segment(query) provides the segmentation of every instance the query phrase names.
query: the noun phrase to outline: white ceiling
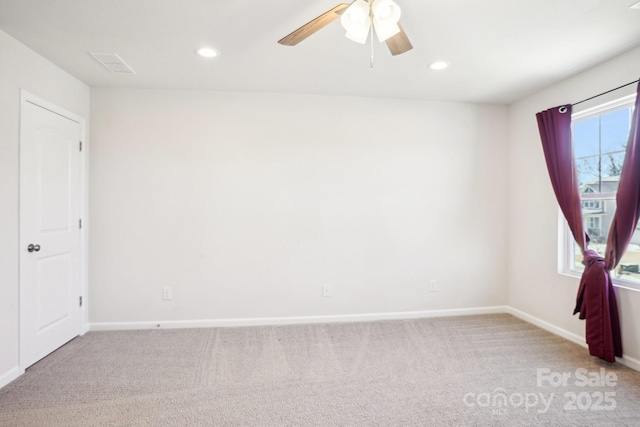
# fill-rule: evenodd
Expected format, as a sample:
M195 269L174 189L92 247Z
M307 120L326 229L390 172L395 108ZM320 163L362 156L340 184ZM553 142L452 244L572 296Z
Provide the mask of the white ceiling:
M370 47L347 40L338 19L295 47L281 46L277 41L298 27L336 5L339 0L0 0L0 28L89 85L107 87L234 90L392 97L507 104L618 54L640 45L640 9L629 9L637 0L397 0L403 11L401 23L415 48L407 53L392 58L385 45L374 43L375 67L369 67ZM136 71L135 75L112 74L90 56L89 52L116 53ZM196 57L194 50L202 45L211 45L222 53L214 61ZM438 72L429 71L428 64L436 60L445 60L453 64L449 70Z

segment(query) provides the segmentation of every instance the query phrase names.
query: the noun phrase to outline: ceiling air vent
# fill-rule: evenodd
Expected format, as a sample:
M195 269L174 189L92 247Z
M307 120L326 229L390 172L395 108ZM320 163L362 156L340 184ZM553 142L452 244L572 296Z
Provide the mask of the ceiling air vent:
M135 74L135 71L124 62L117 54L109 53L97 53L89 52L89 54L109 70L114 73L123 74Z

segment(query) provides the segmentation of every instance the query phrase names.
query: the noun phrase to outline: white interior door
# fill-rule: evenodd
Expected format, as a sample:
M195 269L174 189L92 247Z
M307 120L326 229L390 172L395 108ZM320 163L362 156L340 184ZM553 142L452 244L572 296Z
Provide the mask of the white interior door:
M80 305L81 285L80 236L79 223L81 211L80 194L80 155L81 127L78 122L23 99L21 108L20 239L20 259L21 365L23 370L81 333L82 321Z

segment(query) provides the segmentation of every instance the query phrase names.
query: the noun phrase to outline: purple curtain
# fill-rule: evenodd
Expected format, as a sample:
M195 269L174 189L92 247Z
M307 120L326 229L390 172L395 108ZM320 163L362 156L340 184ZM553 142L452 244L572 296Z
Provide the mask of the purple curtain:
M640 213L640 146L638 124L640 120L640 85L638 85L638 93L623 167L617 194L617 207L608 237L605 258L600 257L595 251L588 249L589 238L585 235L582 220L578 183L571 137L571 106L553 108L536 115L549 174L556 197L576 241L583 251L585 269L581 279L574 314L580 312L580 319L586 319L586 340L591 354L609 362L615 362L615 356L622 356L622 347L618 312L613 286L609 272L616 267L624 253L635 231Z
M584 234L576 163L574 158L572 142L571 120L572 108L568 105L547 110L536 115L544 153L552 185L559 205L567 222L575 240L583 253L587 249L588 237Z
M617 208L611 227L607 242L606 265L608 270L614 269L618 264L630 242L637 225L640 213L640 132L638 127L640 120L640 85L639 83L636 99L626 151L624 163L622 169L616 200Z

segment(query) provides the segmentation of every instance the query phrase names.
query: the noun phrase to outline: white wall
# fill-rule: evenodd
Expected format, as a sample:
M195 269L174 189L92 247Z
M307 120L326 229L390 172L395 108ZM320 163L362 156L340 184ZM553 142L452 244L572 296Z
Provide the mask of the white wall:
M547 173L534 113L565 103L573 103L640 78L640 47L627 53L512 105L509 112L509 248L508 279L509 305L555 326L584 337L584 322L572 315L579 279L558 274L558 208ZM624 352L626 357L640 359L640 292L618 288L616 293L620 310ZM575 107L574 112L633 93L637 88L633 86Z
M90 317L92 324L106 323L379 313L504 305L506 301L506 275L507 107L344 97L94 88L91 92L91 220ZM161 287L173 287L173 301L161 301ZM322 283L333 284L333 297L321 297ZM427 292L429 279L438 279L440 291Z
M89 120L89 88L85 85L12 38L0 30L0 204L0 387L18 374L19 354L19 240L19 126L20 92L21 88L77 114Z

